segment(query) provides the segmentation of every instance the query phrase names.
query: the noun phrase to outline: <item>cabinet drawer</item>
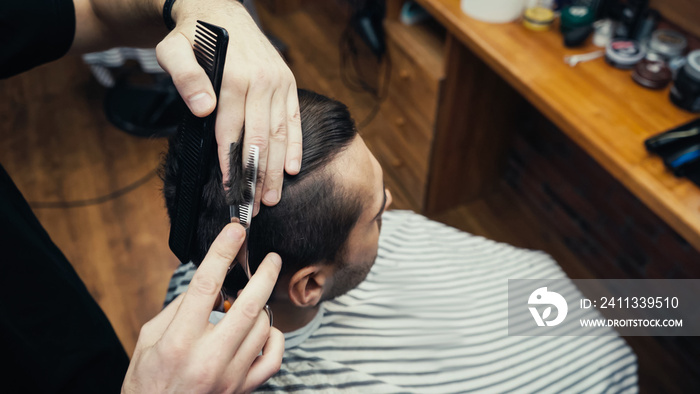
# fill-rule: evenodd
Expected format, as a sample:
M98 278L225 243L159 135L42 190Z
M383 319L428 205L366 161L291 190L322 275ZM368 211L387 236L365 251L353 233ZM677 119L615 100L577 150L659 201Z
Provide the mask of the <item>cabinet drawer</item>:
M391 59L392 66L389 89L389 94L392 99L402 103L407 111L414 111L420 114L428 123L433 123L435 119L438 99L439 85L440 81L429 78L431 77L408 57L402 49L389 41L388 44L389 55Z
M425 130L428 126L416 122L401 109L391 100L387 100L382 106L382 115L388 122L389 126L363 136L369 147L375 154L387 175L396 180L398 184L394 186L400 189L400 193L406 196L414 210L421 210L423 206L427 178L429 158L432 141Z
M386 22L387 36L387 48L391 64L391 74L389 84L389 93L395 101L400 102L407 111L414 111L420 114L431 125L435 120L440 84L444 76L443 44L438 37L425 27L417 26L406 26L396 22Z

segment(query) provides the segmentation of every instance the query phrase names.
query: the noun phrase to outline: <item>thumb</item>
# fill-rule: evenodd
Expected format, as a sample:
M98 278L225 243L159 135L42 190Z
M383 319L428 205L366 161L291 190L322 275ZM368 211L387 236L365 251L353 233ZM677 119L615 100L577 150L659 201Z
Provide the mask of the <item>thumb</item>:
M190 41L182 33L172 32L156 46L156 56L160 65L172 78L179 93L192 113L199 117L204 117L213 112L216 104L216 97L211 83L204 70L197 62Z

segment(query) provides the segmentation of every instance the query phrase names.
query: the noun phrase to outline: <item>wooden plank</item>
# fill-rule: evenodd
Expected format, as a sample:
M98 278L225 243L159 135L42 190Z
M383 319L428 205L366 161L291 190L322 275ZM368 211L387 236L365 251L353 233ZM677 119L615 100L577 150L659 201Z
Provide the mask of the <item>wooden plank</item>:
M681 28L694 35L700 37L700 0L650 0L650 7L657 10L667 19Z
M387 36L387 41L392 41L398 45L421 69L425 71L432 80L438 81L444 78L444 63L443 36L438 32L433 30L430 25L422 24L408 26L396 21L387 20L384 24Z
M446 75L441 92L431 159L429 168L428 185L424 209L426 213L433 214L480 197L491 191L501 176L509 136L516 129L518 116L524 103L521 97L488 66L452 36L448 34L446 46Z
M401 7L403 6L404 0L386 0L386 20L396 20L400 17Z
M403 43L398 43L388 38L387 43L387 53L392 73L389 77L389 91L390 99L399 102L406 112L415 112L421 116L426 124L425 133L431 137L437 109L438 97L442 76L436 77L433 71L420 64L418 60L407 52ZM441 61L439 65L440 69L445 68Z
M169 224L161 193L162 183L157 176L152 176L143 184L127 194L103 203L73 208L43 208L51 203L70 202L104 196L140 180L154 171L159 165L166 140L133 137L117 129L107 122L103 110L104 89L92 78L88 68L79 57L67 57L57 62L43 66L7 80L0 81L0 122L0 159L54 242L63 252L109 319L129 355L134 348L141 326L161 310L170 275L179 263L167 246Z
M264 0L260 3L274 14L282 16L288 14L298 11L302 6L305 0Z

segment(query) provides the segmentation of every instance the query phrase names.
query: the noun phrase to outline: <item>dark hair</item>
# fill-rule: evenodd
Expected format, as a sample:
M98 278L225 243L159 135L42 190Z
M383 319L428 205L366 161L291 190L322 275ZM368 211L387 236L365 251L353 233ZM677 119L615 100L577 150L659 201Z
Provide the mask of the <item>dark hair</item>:
M249 240L249 261L253 272L269 252L276 252L281 256L283 263L281 275L297 271L306 266L319 263L341 263L346 241L362 210L362 201L357 194L352 193L336 182L332 174L325 169L338 153L347 148L357 134L354 122L344 104L319 94L298 89L303 140L303 154L300 173L294 176L285 173L281 198L277 205L269 207L262 204L258 215L252 219ZM229 204L239 203L242 195L241 144L234 144L231 153L232 173L228 195L223 190L221 173L215 146L212 151L207 180L203 189L196 241L192 253L192 261L199 266L211 244L221 230L229 221ZM163 190L168 214L172 218L176 185L177 159L180 148L176 138L171 138L161 174L164 184ZM229 275L226 282L227 290L234 291L241 288L245 281L242 270L238 269Z

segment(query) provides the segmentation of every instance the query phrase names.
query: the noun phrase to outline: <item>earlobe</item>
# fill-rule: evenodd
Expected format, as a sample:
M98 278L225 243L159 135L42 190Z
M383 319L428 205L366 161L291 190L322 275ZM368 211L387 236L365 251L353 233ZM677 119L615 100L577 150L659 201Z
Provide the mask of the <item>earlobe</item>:
M321 300L325 289L329 283L330 275L328 271L330 267L325 265L311 265L303 268L295 273L292 277L289 284L289 299L295 306L302 307L312 307L317 305Z

